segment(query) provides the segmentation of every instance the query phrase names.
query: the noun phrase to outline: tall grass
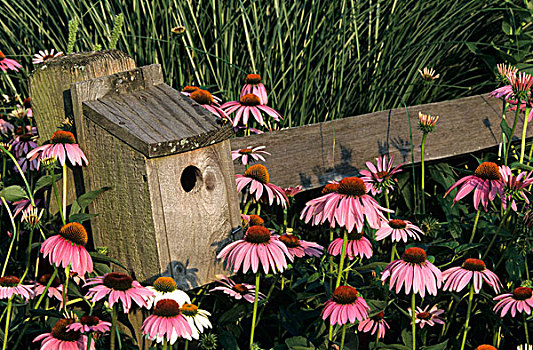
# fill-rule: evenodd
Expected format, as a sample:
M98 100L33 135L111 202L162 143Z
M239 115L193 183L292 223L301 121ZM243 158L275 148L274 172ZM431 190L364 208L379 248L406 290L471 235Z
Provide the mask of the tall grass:
M167 83L177 88L190 83L205 86L227 99L236 98L246 73L256 72L262 75L271 97L271 104L285 116L283 126L302 125L360 113L397 107L403 102L410 104L455 98L486 91L490 88L486 82L491 80L493 66L499 60L520 56L524 60L530 60L530 44L524 45L517 33L530 39L531 28L522 19L529 13L525 5L497 0L478 1L454 0L335 0L318 0L296 1L270 0L255 1L243 0L39 0L0 0L0 50L30 62L30 55L43 48L67 49L68 21L75 18L81 23L75 50L89 50L97 45L107 48L115 16L124 14L124 25L118 47L131 55L140 64L161 63ZM416 71L424 66L434 67L442 77L428 91ZM171 33L171 28L182 25L187 29L182 36ZM507 36L501 29L504 22L512 27Z

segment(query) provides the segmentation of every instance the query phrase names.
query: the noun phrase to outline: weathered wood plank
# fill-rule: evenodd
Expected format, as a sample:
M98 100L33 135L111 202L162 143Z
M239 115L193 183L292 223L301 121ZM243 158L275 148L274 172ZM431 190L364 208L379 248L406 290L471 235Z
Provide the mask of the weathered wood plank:
M267 158L266 164L274 184L285 187L297 185L301 185L308 189L319 187L331 180L338 180L346 176L352 176L365 167L365 162L387 153L395 156L396 163L411 161L408 125L406 112L404 108L372 113L321 123L245 137L232 139L231 146L232 150L252 146L265 145L272 156ZM501 101L484 95L479 95L460 99L408 107L413 133L414 154L415 162L420 162L420 146L422 134L418 129L418 112L440 116L435 132L427 137L425 161L433 161L490 148L498 145L500 132L501 108ZM235 161L235 173L241 173L245 170L243 165ZM522 120L519 120L515 135L519 138L522 128ZM533 138L533 129L529 128L527 135ZM509 114L508 119L513 120L515 114Z

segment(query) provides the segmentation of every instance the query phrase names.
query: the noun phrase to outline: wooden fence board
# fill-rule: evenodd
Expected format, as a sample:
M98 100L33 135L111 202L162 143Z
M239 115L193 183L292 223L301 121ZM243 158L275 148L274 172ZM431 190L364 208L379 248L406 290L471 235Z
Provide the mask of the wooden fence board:
M411 161L408 121L405 108L386 110L342 119L245 137L231 139L231 150L253 146L265 145L272 156L268 157L266 164L270 174L271 182L282 187L301 185L308 189L320 187L330 180L338 180L343 177L356 175L359 169L365 169L365 161L372 160L383 154L394 155L396 164L402 161L407 162ZM418 112L440 116L435 132L428 136L426 144L426 161L433 161L490 148L498 145L500 136L501 101L484 95L479 95L460 99L408 107L413 133L414 154L415 162L420 162L420 147L422 132L418 130ZM243 173L244 167L236 160L234 164L236 174ZM523 122L521 118L516 129L515 137L520 138ZM509 125L514 117L514 113L508 113ZM530 127L527 136L532 138L533 132Z

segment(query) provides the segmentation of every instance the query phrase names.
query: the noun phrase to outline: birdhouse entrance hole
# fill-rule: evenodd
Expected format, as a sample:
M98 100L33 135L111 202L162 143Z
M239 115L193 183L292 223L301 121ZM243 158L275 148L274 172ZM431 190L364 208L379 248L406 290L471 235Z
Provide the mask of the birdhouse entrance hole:
M201 185L202 181L202 176L200 170L196 167L191 165L186 167L183 171L181 175L180 182L182 187L185 192L190 192L196 187Z

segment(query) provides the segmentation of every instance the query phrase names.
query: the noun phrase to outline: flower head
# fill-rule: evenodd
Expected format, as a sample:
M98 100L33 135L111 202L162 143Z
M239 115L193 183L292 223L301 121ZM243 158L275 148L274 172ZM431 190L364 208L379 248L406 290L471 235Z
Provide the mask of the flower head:
M147 308L150 309L160 300L165 299L171 299L176 301L180 306L187 303L191 303L189 296L182 290L178 289L177 285L175 281L172 277L159 277L154 281L153 285L146 288L153 292L153 296L148 298L148 304Z
M62 51L55 52L54 53L55 49L51 49L50 51L46 50L40 50L39 53L35 54L33 57L32 63L35 64L43 63L45 61L52 58L59 57L63 55Z
M320 245L316 243L302 240L292 234L286 233L276 237L282 242L283 242L292 256L301 258L306 255L312 257L320 257L323 253L324 248Z
M186 96L190 97L191 93L196 92L194 91L200 90L200 88L196 86L185 86L180 93ZM218 97L209 93L209 95L212 97L207 99L210 100L212 99L212 104L215 106L219 107L222 100Z
M44 212L44 209L32 208L27 207L22 213L22 221L29 226L33 228L37 227L39 224Z
M73 222L65 225L61 228L59 234L51 237L44 241L40 250L43 254L45 259L48 255L50 263L66 268L70 264L72 271L82 275L93 271L93 264L92 259L85 247L88 241L88 234L84 227L79 223Z
M175 300L167 299L162 299L157 302L153 310L153 314L146 318L141 329L142 333L152 340L156 340L160 344L165 338L170 344L174 344L179 338L184 338L188 340L192 340L192 330L188 322L182 314L179 305Z
M55 324L50 333L41 334L33 340L33 342L42 341L40 349L43 350L74 350L87 349L88 337L83 335L78 331L70 330L69 326L77 322L73 319L69 318L70 319L61 319ZM90 345L90 350L95 350L94 340Z
M474 285L474 289L476 293L480 292L483 282L483 281L493 288L496 293L498 293L502 284L496 274L486 268L485 264L482 260L470 258L465 260L462 266L451 268L443 272L443 278L445 282L443 290L447 291L448 290L458 292L462 290L472 281Z
M297 194L303 191L303 187L300 185L298 185L293 187L283 188L283 189L287 197L293 197Z
M219 105L215 100L211 93L206 90L196 89L189 94L189 97L196 102L209 111L214 114L221 119L231 121L226 113Z
M218 286L210 290L210 292L215 291L221 291L226 294L238 300L243 299L253 304L255 297L255 286L250 284L242 283L236 284L233 280L228 277L224 275L217 275L217 282L223 286ZM266 297L263 293L259 292L258 295L258 300L262 300L266 298Z
M288 199L283 189L269 182L270 178L267 168L263 165L259 164L255 164L246 169L244 175L238 174L236 176L237 191L242 191L246 188L249 193L258 201L262 200L270 205L273 205L274 201L279 205L286 209L288 203Z
M358 327L358 331L366 333L373 335L378 331L378 338L383 339L385 336L386 329L390 329L390 327L384 318L384 312L382 311L375 315L364 320L359 323Z
M94 316L84 315L78 321L71 324L67 327L68 330L83 333L87 333L91 332L103 334L108 332L112 326L110 322L102 321L98 317Z
M508 72L506 75L508 81L512 88L513 94L515 99L519 101L526 100L527 98L527 94L530 90L533 85L533 76L527 73L523 72Z
M382 226L377 230L376 235L376 240L379 241L391 236L393 242L398 242L402 240L407 243L407 237L417 240L421 240L420 235L424 235L424 232L419 228L410 222L411 221L396 219L391 220L382 222Z
M33 296L32 285L23 285L18 277L14 276L4 276L0 278L0 299L9 299L14 296L18 295L27 300L31 299Z
M427 114L423 114L422 112L419 112L419 129L424 133L429 133L434 131L437 122L439 118L439 116L435 116Z
M62 293L63 287L60 283L59 279L56 276L48 288L47 295L50 298L54 298L62 302ZM33 288L33 292L35 297L41 295L45 292L47 286L53 274L45 274L39 277L37 282Z
M398 165L393 168L393 161L394 157L389 158L385 155L376 159L376 165L375 165L369 161L366 162L366 165L369 170L361 170L360 172L364 181L372 185L371 190L373 195L379 194L383 190L388 191L393 189L396 179L393 179L392 176L402 171L400 168L402 164Z
M330 325L343 325L349 322L354 324L356 320L361 321L368 318L368 314L370 308L364 299L360 297L356 289L350 286L339 286L334 291L331 299L324 304L324 308L322 312L322 319L325 320L329 318Z
M489 201L493 201L498 193L502 199L505 195L505 186L502 180L500 169L494 162L483 162L475 170L474 175L470 175L462 178L449 188L445 195L446 196L455 188L461 185L461 186L453 200L456 202L463 198L473 190L474 190L474 206L477 211L480 202L481 202L486 212Z
M252 214L250 215L241 214L241 219L245 222L246 222L248 226L264 226L265 222L264 221L260 216Z
M423 80L428 81L432 81L438 79L440 76L440 74L434 74L436 73L434 69L426 67L425 67L421 70L422 69L418 69L418 71L420 74Z
M369 189L362 178L352 177L348 177L341 180L338 184L337 190L307 202L305 207L301 214L300 218L307 223L311 221L313 225L329 221L331 227L335 227L335 223L340 227L344 227L350 232L355 229L360 233L363 229L365 218L370 227L377 229L385 218L382 211L392 212L391 210L381 207L374 198L367 194Z
M208 311L200 309L195 305L189 303L181 306L181 313L185 318L189 324L191 331L191 336L195 339L199 339L200 334L204 332L207 328L212 328L212 324L210 322L208 317L212 315Z
M239 101L226 102L221 106L225 111L228 114L236 113L233 122L233 126L237 128L241 121L244 126L248 126L248 121L251 115L256 121L256 122L262 126L265 124L262 114L263 113L273 118L278 123L283 117L275 110L263 104L261 98L255 94L249 93L241 96Z
M232 151L232 160L238 160L240 157L243 165L247 165L252 162L255 162L260 160L264 162L265 160L262 154L271 155L269 152L263 151L267 146L259 146L253 148L249 146L249 147Z
M50 144L43 145L34 149L27 154L27 158L31 160L38 158L40 159L52 157L57 157L61 165L64 166L67 156L73 166L80 165L88 165L88 160L82 151L76 143L74 135L68 131L58 130L52 135Z
M19 69L23 66L15 60L7 58L6 57L1 51L0 53L0 68L3 72L7 72L7 70L11 70L18 71L18 67Z
M438 309L437 305L432 306L428 311L429 305L428 305L423 309L419 307L416 307L416 314L415 323L420 325L421 330L426 325L433 326L436 324L444 324L444 320L440 317L444 312L444 310ZM409 315L412 315L412 309L408 308Z
M442 281L442 274L440 270L427 260L427 254L423 249L416 247L412 247L405 250L401 258L390 263L383 272L381 279L383 283L390 277L389 286L389 290L395 287L398 294L405 284L405 293L409 294L412 286L413 293L419 293L421 297L425 297L426 289L429 295L437 295L437 289L441 287Z
M371 242L364 236L363 232L358 232L353 231L348 234L348 239L346 249L346 256L351 260L358 256L361 258L365 257L369 260L373 254ZM343 238L337 238L331 242L328 248L328 252L330 255L337 256L342 253Z
M260 265L267 275L271 269L273 273L282 272L287 268L287 259L293 262L293 257L289 252L286 246L276 236L272 236L269 230L262 226L250 226L247 230L244 238L231 243L222 249L217 256L218 259L224 259L227 265L228 269L238 272L242 268L242 272L245 273L251 269L255 274L259 269Z
M510 310L512 317L515 317L516 313L525 313L530 314L533 307L533 297L532 289L527 287L516 287L512 293L506 293L495 297L493 300L498 301L493 310L496 312L500 311L500 317L504 317Z
M153 292L146 288L141 286L139 282L135 281L127 274L115 272L111 272L104 275L91 278L87 280L86 286L92 285L86 295L91 301L96 302L108 296L108 303L111 308L114 304L120 302L123 307L124 313L128 313L132 305L132 300L140 307L148 307L147 299L153 296Z
M499 63L501 64L497 64L497 69L499 77L502 83L506 84L505 85L509 84L507 77L508 74L515 74L518 72L518 68L510 64Z
M482 344L475 348L475 350L498 350L498 349L491 345L486 344Z
M513 175L511 169L507 166L500 166L500 173L504 187L505 192L505 196L501 198L503 207L505 210L510 202L512 208L515 212L518 210L516 202L518 200L522 200L529 204L528 195L531 193L527 190L533 183L533 179L532 175L533 171L528 173L524 172L520 172L517 176Z
M242 97L248 94L253 94L259 97L262 105L266 105L268 103L268 99L267 92L265 87L262 83L262 77L258 74L248 74L246 78L245 83L241 90L240 97Z

